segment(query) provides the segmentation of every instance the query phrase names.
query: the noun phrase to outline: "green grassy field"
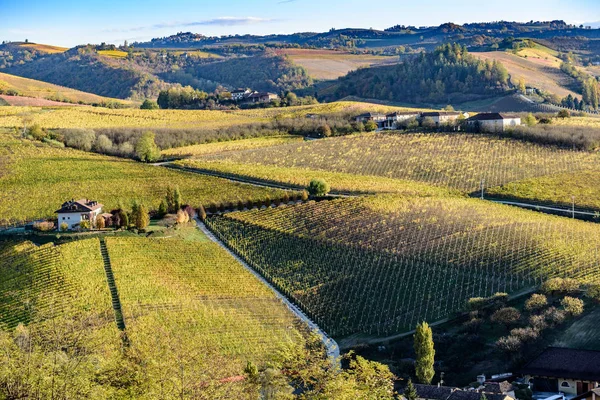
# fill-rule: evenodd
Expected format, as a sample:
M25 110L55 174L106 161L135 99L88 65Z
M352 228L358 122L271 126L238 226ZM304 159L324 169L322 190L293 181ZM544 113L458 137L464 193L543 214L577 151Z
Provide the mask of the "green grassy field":
M181 189L185 201L194 206L211 202L233 201L253 199L263 199L267 195L273 198L282 192L234 183L221 179L184 173L122 159L83 152L66 148L58 148L38 142L21 139L9 133L0 133L0 220L4 223L52 217L54 212L64 201L74 198L89 198L97 200L104 204L107 211L120 205L128 208L134 199L145 203L151 208L157 208L167 188L177 186Z
M325 178L336 191L394 192L404 185L397 181L413 181L468 193L478 192L484 179L487 194L557 203L563 203L575 196L578 207L600 208L595 181L586 178L599 173L599 154L569 150L483 135L457 134L414 134L390 133L386 134L362 134L307 142L286 144L273 147L205 156L196 160L179 161L180 165L208 169L230 174L307 186L310 179Z
M600 350L600 340L598 336L598 321L600 317L600 307L596 306L592 311L576 321L568 328L559 334L556 341L553 345L557 347L563 347L584 349L593 350Z
M572 277L585 282L600 282L598 248L600 231L596 225L446 194L435 196L408 196L386 195L311 203L262 211L256 210L209 217L209 225L232 247L297 303L329 333L338 337L359 334L383 336L410 330L421 320L433 322L450 316L453 312L463 310L468 298L489 296L497 292L517 294L535 287L544 280L555 276Z
M118 50L102 50L98 51L98 55L99 54L107 57L121 59L127 57L128 53L124 51Z
M133 105L134 103L123 100L109 98L45 82L21 77L0 72L0 91L5 92L12 90L17 92L21 96L37 99L44 99L63 102L92 104L109 103L113 102L128 105ZM30 105L36 106L35 102Z

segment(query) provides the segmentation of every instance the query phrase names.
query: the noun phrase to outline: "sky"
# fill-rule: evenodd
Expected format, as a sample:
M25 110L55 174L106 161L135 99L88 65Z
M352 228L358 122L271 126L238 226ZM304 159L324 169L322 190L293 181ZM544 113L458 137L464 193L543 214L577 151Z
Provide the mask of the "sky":
M382 29L398 24L421 26L437 25L447 22L459 23L503 20L520 21L562 19L569 23L600 23L600 0L504 0L500 1L468 0L233 0L0 0L0 40L25 41L69 47L89 43L98 44L102 42L120 44L124 41L142 41L186 31L213 36L233 34L261 34L326 31L332 28L369 28Z

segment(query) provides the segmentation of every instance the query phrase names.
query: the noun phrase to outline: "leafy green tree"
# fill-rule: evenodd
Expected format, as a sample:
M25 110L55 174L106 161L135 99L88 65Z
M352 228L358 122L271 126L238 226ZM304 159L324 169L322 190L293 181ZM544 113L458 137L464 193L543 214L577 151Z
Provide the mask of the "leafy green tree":
M370 132L377 130L378 126L377 123L371 120L368 120L364 125L364 127L365 131Z
M96 228L97 229L101 230L105 228L105 218L100 215L98 215L95 222Z
M158 212L159 217L164 217L168 212L168 207L165 199L163 199L159 205Z
M149 225L150 221L149 213L147 208L142 204L138 204L132 208L132 218L134 222L135 227L139 230L143 230Z
M175 212L181 209L183 205L183 201L181 193L179 189L179 187L175 187L174 191L173 192L173 205L174 209L173 211Z
M205 221L207 217L206 211L203 205L201 204L200 204L197 210L198 217L201 221ZM249 204L251 204L250 202Z
M152 131L148 131L143 133L137 143L135 148L136 154L139 160L143 162L155 162L159 160L161 156L161 152L155 142L155 135Z
M523 77L520 77L518 83L518 89L521 94L526 94L526 87L525 82Z
M159 106L157 102L147 99L141 104L140 109L151 110L155 110L159 109Z
M584 304L582 300L577 298L566 296L561 301L561 305L565 311L567 313L573 316L578 316L582 314L584 310Z
M406 399L407 400L417 400L418 398L418 394L411 379L409 378L408 382L404 391L403 395Z
M330 190L330 186L324 180L320 179L312 179L307 189L310 195L315 196L324 196L328 194Z
M525 308L530 311L536 311L541 309L547 306L548 304L547 298L545 295L536 293L531 296L525 303Z
M433 378L435 373L434 369L435 353L432 331L427 322L423 322L417 325L414 337L414 348L416 355L415 367L417 380L423 384L431 384Z

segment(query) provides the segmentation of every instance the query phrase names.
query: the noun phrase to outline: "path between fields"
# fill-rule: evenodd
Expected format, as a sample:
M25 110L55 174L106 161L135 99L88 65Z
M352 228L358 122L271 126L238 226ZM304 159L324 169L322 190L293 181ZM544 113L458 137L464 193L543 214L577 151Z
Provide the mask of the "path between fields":
M311 320L294 304L290 301L257 272L253 269L243 260L232 251L230 250L228 246L215 236L205 225L205 224L196 217L195 220L199 229L211 240L223 248L237 261L265 285L271 289L275 294L295 315L309 326L311 330L317 333L320 337L327 351L327 354L335 363L340 364L340 352L338 344L331 338L315 323Z
M236 182L264 188L268 188L286 190L301 190L306 188L299 185L276 183L268 181L256 179L247 178L225 173L222 173L201 169L185 167L174 165L172 161L168 161L166 162L154 163L153 166L160 166L177 170L220 178ZM356 197L369 193L352 193L331 191L327 196L340 197Z

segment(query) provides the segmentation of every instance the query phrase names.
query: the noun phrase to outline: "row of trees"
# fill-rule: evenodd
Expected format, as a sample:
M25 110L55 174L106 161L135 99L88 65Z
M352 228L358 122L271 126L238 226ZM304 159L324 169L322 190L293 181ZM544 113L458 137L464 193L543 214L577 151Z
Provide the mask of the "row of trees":
M579 84L582 94L581 102L577 104L573 100L573 105L579 106L573 108L584 110L586 105L596 110L599 108L600 98L600 84L596 78L579 69L575 66L573 61L568 60L560 64L560 70L574 78ZM565 99L566 102L571 102L567 99Z

